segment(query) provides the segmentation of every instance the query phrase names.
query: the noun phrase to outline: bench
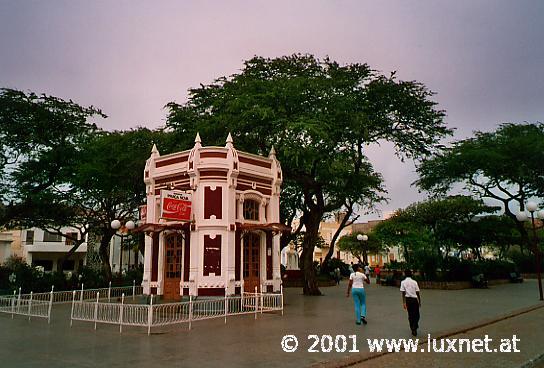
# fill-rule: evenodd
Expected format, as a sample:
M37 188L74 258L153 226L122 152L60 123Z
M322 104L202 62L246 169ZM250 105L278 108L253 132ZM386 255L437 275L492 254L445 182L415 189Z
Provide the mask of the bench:
M511 283L522 283L523 281L523 277L517 272L513 272L509 274L509 278Z

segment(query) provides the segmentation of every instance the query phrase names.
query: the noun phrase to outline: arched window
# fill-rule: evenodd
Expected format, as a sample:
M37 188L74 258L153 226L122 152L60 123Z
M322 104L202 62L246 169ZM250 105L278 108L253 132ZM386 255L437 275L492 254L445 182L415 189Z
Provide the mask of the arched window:
M243 205L243 215L244 219L258 221L259 219L259 202L255 200L253 200L247 199L249 200L244 200Z

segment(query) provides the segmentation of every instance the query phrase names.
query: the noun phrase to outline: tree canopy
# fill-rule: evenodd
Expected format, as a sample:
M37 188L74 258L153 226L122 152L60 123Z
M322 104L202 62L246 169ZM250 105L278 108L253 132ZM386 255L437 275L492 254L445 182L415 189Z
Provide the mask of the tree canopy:
M418 170L420 178L416 183L420 188L441 195L445 193L456 183L461 183L480 198L488 198L498 201L502 204L505 213L510 219L514 220L525 243L529 243L527 233L523 225L515 220L518 207L523 210L527 199L534 196L542 198L544 194L544 125L540 123L532 124L502 124L497 130L490 132L476 132L474 137L458 141L448 148L423 161Z
M146 160L149 156L154 141L162 147L163 151L169 152L175 144L172 135L159 130L154 131L144 128L121 132L106 132L99 129L90 121L94 116L105 117L100 110L93 107L81 107L77 103L49 96L4 89L0 95L0 132L4 153L1 162L3 191L2 220L5 225L20 227L38 227L65 237L70 237L74 244L65 257L69 258L85 240L90 231L97 233L100 243L99 251L106 277L111 278L111 268L109 264L109 243L115 232L109 225L113 219L124 221L136 219L138 206L144 202L145 188L142 177ZM78 236L61 231L63 227L71 227L78 230Z
M367 257L369 253L378 253L382 251L387 249L387 247L382 241L372 234L368 235L368 239L365 241L361 241L356 238L360 234L354 233L353 234L345 235L341 237L338 241L338 249L351 253L353 256L366 263L368 263Z
M399 157L419 158L434 152L441 138L452 132L444 126L444 114L431 99L433 93L419 82L397 80L394 73L389 76L382 75L365 64L341 65L329 59L320 60L311 55L296 55L272 59L255 57L245 62L240 73L217 79L213 83L189 90L189 101L182 105L171 103L167 105L170 111L167 124L182 140L194 136L198 130L208 144L220 144L230 131L238 148L257 154L266 154L274 146L284 174L284 192L281 206L293 206L285 214L302 214L301 223L306 230L302 258L305 279L304 294L320 294L312 265L313 250L318 236L319 223L327 213L343 208L371 208L377 202L383 200L386 192L381 175L375 171L365 155L366 146L386 140L392 142ZM288 216L281 219L288 225L293 216Z

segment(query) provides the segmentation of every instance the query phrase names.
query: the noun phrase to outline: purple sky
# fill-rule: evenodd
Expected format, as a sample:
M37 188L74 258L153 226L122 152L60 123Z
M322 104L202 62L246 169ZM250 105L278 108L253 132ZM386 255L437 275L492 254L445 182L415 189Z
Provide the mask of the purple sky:
M544 114L544 2L540 1L315 1L55 1L0 1L0 86L34 91L71 99L81 104L98 106L110 117L99 124L106 129L124 129L140 125L154 128L164 124L165 112L162 107L169 101L185 102L187 88L211 82L215 78L237 72L242 67L242 61L256 55L275 57L299 52L331 57L340 63L365 62L386 73L396 69L400 78L421 81L438 94L434 97L446 111L448 126L457 128L455 139L467 137L474 130L492 130L501 122L541 121ZM389 212L424 197L408 185L416 179L413 163L399 163L389 147L369 148L369 156L378 171L383 172L391 201L379 208Z

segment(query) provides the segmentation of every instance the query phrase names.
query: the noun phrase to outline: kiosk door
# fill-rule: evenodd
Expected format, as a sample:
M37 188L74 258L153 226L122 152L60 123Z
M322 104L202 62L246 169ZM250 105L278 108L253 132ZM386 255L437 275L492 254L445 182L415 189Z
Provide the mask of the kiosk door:
M243 238L243 266L244 288L244 292L255 292L255 287L260 291L260 264L261 236L255 233L248 233Z
M182 272L182 260L183 238L181 234L174 233L166 236L165 243L165 267L163 295L165 300L178 300L180 297L180 284Z

